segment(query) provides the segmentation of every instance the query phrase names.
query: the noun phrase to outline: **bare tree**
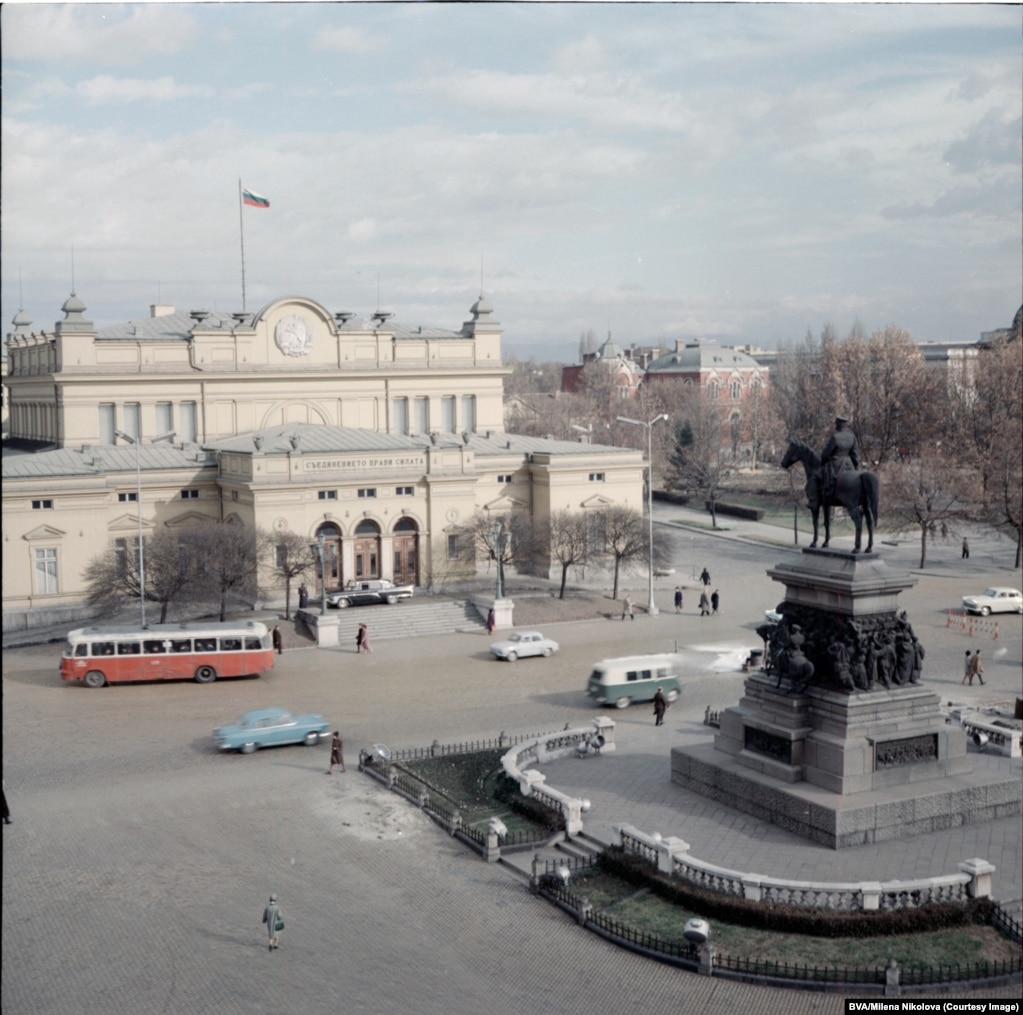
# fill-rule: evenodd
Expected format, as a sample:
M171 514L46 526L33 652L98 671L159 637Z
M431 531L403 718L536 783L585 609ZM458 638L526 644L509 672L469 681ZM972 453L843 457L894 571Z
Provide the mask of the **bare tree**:
M160 605L159 623L165 623L171 605L184 598L188 590L195 585L197 574L194 562L184 550L182 541L186 536L186 530L160 529L145 539L142 563L145 577L145 600ZM120 541L94 557L87 565L83 575L87 591L87 601L105 613L111 613L141 600L140 565L137 537Z
M617 600L621 569L634 560L644 557L647 552L647 527L641 513L623 505L613 505L600 512L603 541L606 554L613 560L613 585L612 598Z
M722 434L723 414L720 404L701 390L693 389L687 391L677 419L675 448L670 458L671 471L668 478L674 488L700 491L707 500L713 527L716 528L716 495L724 474L723 438Z
M273 576L284 584L285 594L285 620L290 619L290 597L292 585L295 579L301 578L311 571L315 572L316 562L313 557L308 540L299 534L288 530L274 530L260 534L260 558L268 563L268 568Z
M231 600L251 606L257 594L258 585L257 580L261 543L255 530L233 523L213 522L194 526L189 533L188 544L190 553L199 570L201 591L214 597L219 605L219 619L225 621Z
M537 569L543 554L542 541L538 539L532 517L524 510L515 510L505 513L494 513L477 509L467 527L475 550L485 559L493 560L497 569L499 589L504 590L506 568L511 565L525 574Z
M816 340L809 328L801 343L779 347L779 355L771 371L769 398L785 436L799 436L812 443L825 440L833 413L834 393L824 371L824 354L834 340L833 329L827 325L820 341Z
M926 566L928 538L933 538L939 527L961 516L964 506L963 495L968 488L968 478L964 470L946 457L932 451L908 461L891 463L885 474L885 498L888 516L894 520L897 528L916 528L920 536L920 569Z
M560 569L560 582L559 599L564 599L569 568L587 562L590 546L590 523L586 512L554 511L547 520L547 536L550 558L557 562Z

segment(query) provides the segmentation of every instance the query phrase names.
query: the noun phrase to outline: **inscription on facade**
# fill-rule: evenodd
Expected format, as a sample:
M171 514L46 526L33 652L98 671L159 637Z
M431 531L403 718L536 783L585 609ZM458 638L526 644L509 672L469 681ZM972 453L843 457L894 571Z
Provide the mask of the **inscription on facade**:
M792 744L788 739L771 734L747 725L744 729L744 748L750 750L786 764L792 764Z
M404 469L426 469L426 455L406 455L408 456L308 459L303 459L302 468L306 471L329 471L352 472L365 470Z
M914 764L938 760L938 740L937 733L915 737L875 743L875 769L880 769L910 764Z

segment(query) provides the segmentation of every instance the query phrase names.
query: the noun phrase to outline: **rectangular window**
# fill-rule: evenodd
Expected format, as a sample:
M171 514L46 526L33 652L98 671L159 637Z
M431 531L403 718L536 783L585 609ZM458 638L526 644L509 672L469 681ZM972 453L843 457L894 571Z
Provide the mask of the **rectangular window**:
M141 407L139 403L126 403L123 407L123 431L132 437L138 439L141 432Z
M457 534L449 534L447 538L447 556L449 560L453 560L459 558L459 538Z
M134 573L139 574L139 541L137 536L130 539L124 538L115 538L113 547L115 566L115 575L120 581L126 577L127 571L128 552L134 553Z
M604 482L605 476L604 472L595 472L589 474L589 482Z
M234 501L238 501L239 499L239 495L238 491L231 491L231 500Z
M376 488L359 488L357 494L358 498L374 498L377 496L377 492Z
M414 496L414 487L410 486L400 486L395 488L395 496Z
M455 409L456 405L454 396L443 396L441 400L441 431L448 433L454 433L456 424L455 415Z
M99 412L99 425L98 442L102 445L113 445L115 441L116 417L116 406L111 403L101 403L98 408Z
M40 595L57 594L58 590L57 553L56 548L35 549L34 551L35 594Z
M136 491L129 492L122 492L118 493L118 501L122 503L137 502L138 496Z
M156 402L156 434L164 434L174 431L173 410L173 404L170 402Z
M405 397L398 397L393 400L393 433L407 435L409 431L408 404L408 399Z
M426 397L417 396L414 401L414 432L418 434L429 434L429 399Z
M502 474L497 476L497 480L499 484L508 484L512 482L513 478L512 474Z
M194 443L197 439L197 408L195 402L181 402L179 409L179 422L177 436L179 440L185 443Z
M180 492L181 499L199 499L200 493L199 489L190 488L188 489L182 489Z
M337 490L320 490L318 493L318 500L337 500Z
M31 501L33 511L34 510L45 510L54 508L52 499L40 499Z
M461 429L466 432L475 432L476 426L476 399L474 395L464 395L461 399Z

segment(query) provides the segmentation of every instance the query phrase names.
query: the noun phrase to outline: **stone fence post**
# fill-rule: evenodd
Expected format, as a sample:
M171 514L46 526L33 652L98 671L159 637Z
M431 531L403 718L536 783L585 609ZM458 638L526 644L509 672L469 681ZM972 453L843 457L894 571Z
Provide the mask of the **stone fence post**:
M960 871L971 876L971 882L967 887L967 891L971 898L990 898L992 889L992 876L996 869L994 865L981 858L971 858L959 863L958 867Z

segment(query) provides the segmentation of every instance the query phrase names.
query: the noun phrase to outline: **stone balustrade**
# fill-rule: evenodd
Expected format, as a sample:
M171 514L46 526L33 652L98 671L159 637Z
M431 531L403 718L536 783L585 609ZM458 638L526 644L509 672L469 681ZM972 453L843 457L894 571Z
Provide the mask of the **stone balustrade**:
M614 825L621 846L627 852L642 856L663 873L673 874L690 884L709 891L754 901L808 908L859 911L911 908L931 903L964 901L968 898L991 897L994 866L979 857L959 863L959 873L905 881L833 883L785 880L723 868L690 856L689 844L678 838L644 833L630 824Z
M1013 758L1023 757L1023 729L1008 726L993 719L978 713L970 713L960 717L961 725L968 737L985 750Z

